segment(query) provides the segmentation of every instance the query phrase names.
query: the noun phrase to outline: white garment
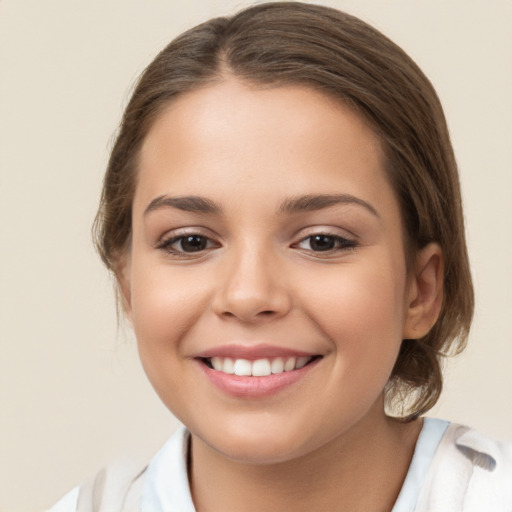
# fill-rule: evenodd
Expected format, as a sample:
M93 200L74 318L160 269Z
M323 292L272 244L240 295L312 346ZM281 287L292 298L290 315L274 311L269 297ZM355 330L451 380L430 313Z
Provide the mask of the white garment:
M512 512L512 445L491 440L472 429L440 420L425 418L424 423L406 479L392 512ZM143 471L133 470L126 465L101 472L94 480L72 491L48 512L195 512L189 489L186 467L190 433L183 427L171 437Z

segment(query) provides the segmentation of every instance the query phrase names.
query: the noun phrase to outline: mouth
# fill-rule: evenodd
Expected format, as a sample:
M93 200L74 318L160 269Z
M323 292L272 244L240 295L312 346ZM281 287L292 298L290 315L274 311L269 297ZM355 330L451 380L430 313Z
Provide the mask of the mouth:
M320 354L269 344L226 344L205 350L192 356L197 366L210 383L224 394L243 399L254 399L265 398L292 388L314 371L320 361L324 358L324 354Z
M263 358L252 360L241 358L222 357L218 356L211 357L199 358L202 363L210 369L224 374L245 377L267 377L273 375L277 375L302 369L321 358L323 356L317 355L312 356L298 356Z
M228 346L218 348L208 353L203 353L195 357L195 359L207 380L223 393L238 399L263 399L282 392L286 389L293 389L294 385L307 377L324 357L323 355L308 354L272 347L238 347Z

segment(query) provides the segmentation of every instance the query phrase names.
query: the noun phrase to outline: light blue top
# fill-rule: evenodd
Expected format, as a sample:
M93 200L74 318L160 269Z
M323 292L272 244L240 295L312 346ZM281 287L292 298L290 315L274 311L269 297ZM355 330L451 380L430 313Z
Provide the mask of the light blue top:
M188 447L188 434L183 428L181 433L173 436L151 462L149 466L141 498L141 512L195 512L188 484L186 463ZM424 480L437 448L449 424L447 421L430 418L424 418L424 422L404 484L392 512L410 512L414 510Z
M146 471L140 499L141 512L195 512L188 481L187 470L187 463L190 432L182 428L173 435L151 461ZM412 460L402 488L392 512L411 512L415 510L419 495L427 473L439 444L449 425L449 422L437 419L424 418L423 426L417 442ZM75 488L53 507L49 512L72 512L76 510L79 492L79 488Z
M427 473L440 442L449 425L448 421L432 418L424 418L422 430L416 444L413 458L400 493L394 506L391 512L410 512L415 510L418 497Z

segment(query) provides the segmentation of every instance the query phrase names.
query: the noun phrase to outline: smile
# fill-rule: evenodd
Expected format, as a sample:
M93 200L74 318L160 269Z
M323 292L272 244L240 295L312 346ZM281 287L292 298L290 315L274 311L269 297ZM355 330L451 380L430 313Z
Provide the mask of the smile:
M305 378L319 363L323 359L323 355L313 355L289 350L263 346L255 347L239 347L227 346L221 348L217 348L194 358L208 381L223 393L240 399L262 399L285 390Z
M230 375L243 376L262 377L288 372L302 368L311 362L316 356L288 357L262 358L253 361L241 358L237 359L226 357L219 357L214 357L205 359L205 363L211 368L217 371Z

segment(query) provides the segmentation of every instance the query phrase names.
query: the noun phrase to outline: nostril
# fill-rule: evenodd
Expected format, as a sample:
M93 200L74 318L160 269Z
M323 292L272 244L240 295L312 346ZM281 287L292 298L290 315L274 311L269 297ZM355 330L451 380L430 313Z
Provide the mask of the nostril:
M258 314L260 315L265 316L270 316L274 314L274 311L270 310L264 310L266 311L262 311Z

